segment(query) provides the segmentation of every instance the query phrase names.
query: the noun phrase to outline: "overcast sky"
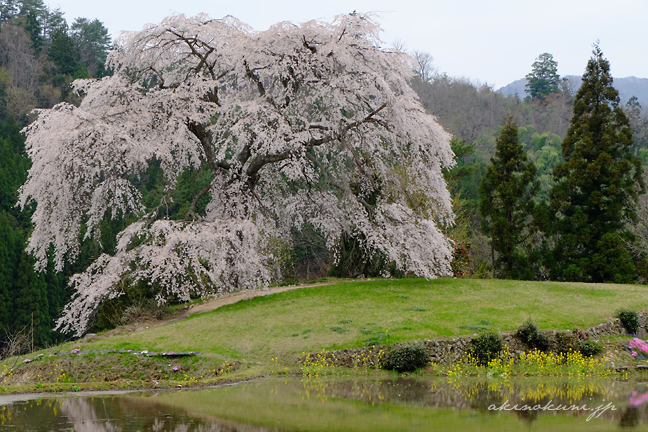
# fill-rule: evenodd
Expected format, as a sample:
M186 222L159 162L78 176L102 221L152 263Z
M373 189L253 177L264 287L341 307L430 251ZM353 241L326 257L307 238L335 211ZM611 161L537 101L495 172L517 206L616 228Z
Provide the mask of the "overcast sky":
M116 0L104 1L74 0L44 0L52 10L60 6L70 24L77 17L96 18L103 22L115 39L123 30L139 30L147 23L158 23L166 16L177 13L192 15L203 12L214 18L232 15L260 31L279 21L303 22L313 19L330 20L337 14L356 11L377 13L384 32L382 38L385 46L392 47L395 41L402 41L408 51L424 51L433 55L437 69L454 77L464 77L499 88L529 73L533 62L543 52L551 53L557 62L559 75L582 75L591 51L591 44L598 39L605 56L610 60L613 77L635 76L648 79L648 0L476 0L322 0L318 2L299 0L184 0Z

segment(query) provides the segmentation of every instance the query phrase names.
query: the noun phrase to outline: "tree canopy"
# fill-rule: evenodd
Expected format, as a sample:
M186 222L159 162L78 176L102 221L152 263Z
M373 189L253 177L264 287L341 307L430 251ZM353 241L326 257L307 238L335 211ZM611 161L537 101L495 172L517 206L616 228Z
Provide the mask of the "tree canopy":
M625 223L636 221L635 203L639 194L645 191L640 160L630 152L634 143L629 121L619 104L619 93L614 87L609 65L598 45L595 45L592 58L588 62L574 105L574 113L569 130L562 144L562 152L565 159L554 168L555 185L550 194L550 202L557 215L557 238L554 250L553 260L550 264L552 279L599 282L631 282L636 277L635 266L623 242L632 242L632 236L625 227Z
M531 218L534 207L534 197L538 190L538 184L535 179L537 169L533 162L527 160L526 152L518 141L518 129L510 116L505 121L500 135L497 139L496 152L480 184L482 224L484 232L491 237L491 245L493 256L497 252L497 257L493 257L493 264L496 275L502 278L533 279L527 255L522 246L533 232Z
M532 72L526 75L527 82L526 87L531 98L535 98L543 100L550 94L559 92L560 77L557 73L557 62L553 60L553 56L548 53L542 53L532 65Z
M427 278L450 274L451 244L439 228L453 222L450 197L441 170L454 164L448 134L423 110L409 84L411 58L401 53L378 49L378 27L369 15L352 14L337 17L334 22L280 23L261 33L231 17L215 20L202 15L191 18L178 15L121 38L107 60L115 75L98 80L77 80L73 87L86 96L79 107L64 103L40 112L38 120L25 128L27 152L34 163L19 196L22 206L35 202L34 227L27 249L36 257L39 270L45 267L51 244L57 269L78 255L80 236L100 238L103 215L128 215L132 223L119 234L115 255L103 254L85 271L70 278L77 293L57 325L82 335L96 306L106 297L116 297L125 285L144 281L158 288L159 302L171 295L181 299L241 288L254 288L268 284L276 273L277 251L290 237L289 232L307 222L320 231L331 249L345 232L362 239L362 247L380 251L399 268ZM165 211L182 172L207 168L211 179L194 197L181 220L168 220ZM153 210L146 212L136 182L155 159L166 182L165 194ZM195 204L204 197L209 197L203 212Z

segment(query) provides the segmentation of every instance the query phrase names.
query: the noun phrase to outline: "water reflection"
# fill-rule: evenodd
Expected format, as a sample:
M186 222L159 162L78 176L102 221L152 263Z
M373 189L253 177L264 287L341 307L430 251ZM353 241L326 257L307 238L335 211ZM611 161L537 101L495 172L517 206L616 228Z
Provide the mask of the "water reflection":
M629 399L630 404L636 407L640 406L648 401L648 392L647 392L640 394L636 391L632 391L632 395Z
M474 430L484 431L545 430L612 430L645 428L648 421L648 389L645 384L587 380L557 381L524 380L507 382L481 381L464 381L451 383L401 377L388 380L354 380L309 379L263 380L231 387L196 391L175 391L114 396L78 398L54 398L28 401L0 407L0 430L44 431L173 431L266 432L307 431ZM492 407L575 406L579 409L560 410L524 409L496 410ZM593 408L611 403L615 409L607 409L588 421Z
M61 431L92 432L143 431L166 432L268 432L272 429L236 424L225 421L215 422L188 415L185 410L151 402L151 397L130 397L117 396L111 397L68 398L33 400L0 407L0 430L47 432Z

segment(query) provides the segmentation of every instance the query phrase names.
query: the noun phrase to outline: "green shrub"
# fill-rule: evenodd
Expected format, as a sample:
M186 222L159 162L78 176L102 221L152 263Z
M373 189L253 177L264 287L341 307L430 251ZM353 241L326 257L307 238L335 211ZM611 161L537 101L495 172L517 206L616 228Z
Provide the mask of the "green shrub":
M163 319L166 306L160 306L155 299L156 293L156 285L151 286L144 280L130 286L125 290L124 294L112 299L106 299L102 302L90 332L96 332L110 329L142 320L157 317L160 312Z
M603 350L602 344L596 341L592 340L583 339L582 336L585 333L578 334L573 331L571 332L559 332L556 336L556 349L558 353L566 353L570 351L579 352L584 356L593 356L599 353Z
M553 344L552 338L545 334L540 332L537 326L532 321L528 321L521 325L516 334L521 341L530 348L545 352L551 348Z
M585 356L593 356L602 352L603 348L602 344L596 341L592 340L587 340L582 342L580 352Z
M629 310L622 310L618 312L617 316L621 321L626 330L631 334L636 334L639 328L639 318L637 313L633 311Z
M414 345L395 348L388 353L382 362L381 367L387 370L394 370L398 372L410 372L422 367L428 362L429 356L425 348L421 345Z
M539 332L538 328L532 321L527 321L518 328L516 335L522 342L528 346L531 346L536 336Z
M546 334L539 332L533 342L534 344L533 348L535 348L540 351L546 352L550 350L553 344L552 338Z
M493 277L493 272L488 263L486 260L483 260L478 263L477 269L474 274L472 278L479 279L492 279Z
M471 340L469 352L477 361L481 365L487 365L488 362L498 357L500 352L502 349L502 339L500 335L493 331L487 331L480 334Z
M566 353L570 351L580 351L581 347L581 342L579 337L575 333L566 331L556 333L556 351L559 353Z

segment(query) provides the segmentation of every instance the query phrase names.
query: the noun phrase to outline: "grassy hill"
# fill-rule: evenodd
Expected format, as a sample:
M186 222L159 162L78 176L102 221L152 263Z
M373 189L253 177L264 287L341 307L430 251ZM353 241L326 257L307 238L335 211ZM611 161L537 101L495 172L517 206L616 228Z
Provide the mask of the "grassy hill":
M648 306L648 287L637 285L593 284L492 280L439 279L431 281L420 279L357 281L303 288L242 301L167 323L144 322L132 327L113 330L88 339L74 341L29 355L5 360L0 371L0 393L101 389L167 387L214 384L224 379L243 379L268 374L301 373L297 358L302 354L334 349L349 348L432 338L474 334L485 329L500 331L513 330L530 318L542 328L560 329L585 328L606 321L620 309L642 310ZM199 357L140 356L126 352L75 354L72 349L86 350L146 350L154 352L202 351ZM363 370L349 371L354 374L371 373Z
M603 322L621 308L639 310L648 306L648 287L635 285L593 284L490 280L439 279L430 281L420 279L402 279L352 282L306 288L243 301L155 328L113 336L87 343L73 342L68 347L91 349L127 349L157 351L200 351L228 360L264 361L274 356L292 356L296 353L355 347L428 338L472 334L482 329L512 330L530 318L542 328L562 329L583 328Z

